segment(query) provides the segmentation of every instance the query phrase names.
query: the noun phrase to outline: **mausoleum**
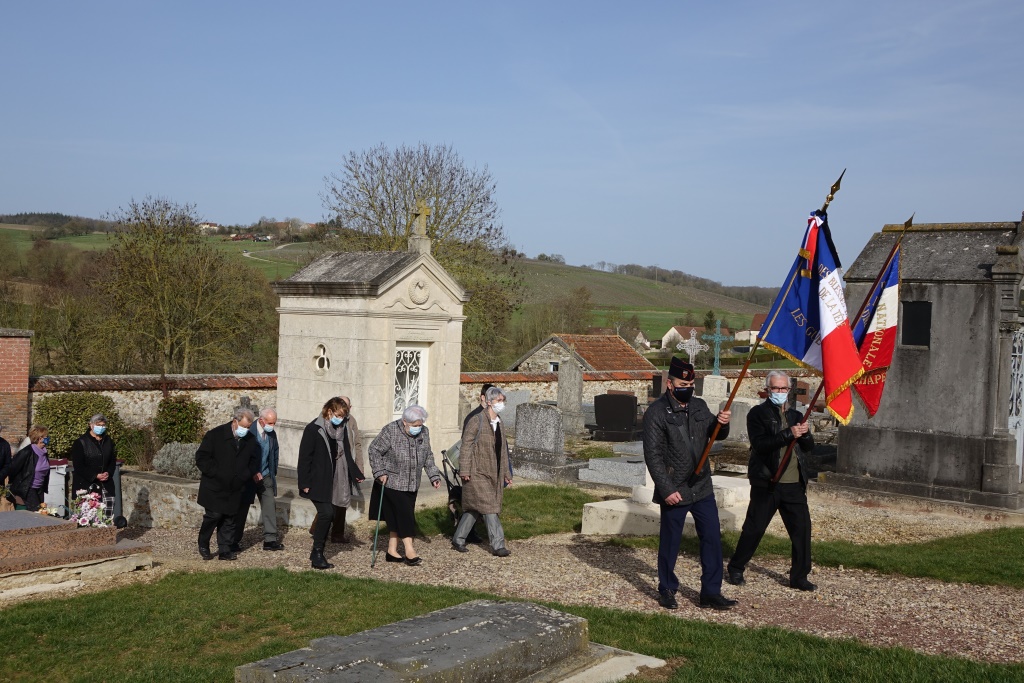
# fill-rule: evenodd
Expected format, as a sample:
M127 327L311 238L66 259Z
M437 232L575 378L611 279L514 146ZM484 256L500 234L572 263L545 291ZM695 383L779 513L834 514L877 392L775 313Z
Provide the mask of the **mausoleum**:
M1014 509L1022 508L1021 469L1024 440L1024 374L1021 362L1024 352L1021 237L1020 222L913 225L903 237L898 336L878 413L870 420L860 406L849 426L840 427L837 470L827 481L849 486ZM873 236L846 274L848 304L854 316L905 226L887 225Z
M463 308L469 296L432 256L425 228L426 208L421 206L407 252L334 252L320 257L291 277L272 286L280 298L280 321L277 393L278 427L282 465L295 467L301 432L307 423L317 417L325 400L341 394L351 398L365 449L384 425L398 418L406 407L415 403L426 407L432 444L436 455L460 438L459 395Z

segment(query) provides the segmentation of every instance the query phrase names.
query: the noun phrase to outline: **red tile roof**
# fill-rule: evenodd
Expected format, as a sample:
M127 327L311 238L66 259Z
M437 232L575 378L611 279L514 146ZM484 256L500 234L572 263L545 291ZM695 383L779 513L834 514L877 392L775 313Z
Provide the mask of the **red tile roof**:
M502 372L482 372L460 373L460 384L477 384L490 383L499 384L514 382L528 383L533 382L556 382L558 378L557 373L547 372L527 372L506 371ZM650 380L653 376L661 373L656 369L649 371L642 370L614 372L605 371L599 372L583 371L583 377L584 381Z
M552 338L560 341L563 346L573 349L576 353L592 371L628 371L635 370L654 371L655 367L624 340L617 335L590 335L556 334Z

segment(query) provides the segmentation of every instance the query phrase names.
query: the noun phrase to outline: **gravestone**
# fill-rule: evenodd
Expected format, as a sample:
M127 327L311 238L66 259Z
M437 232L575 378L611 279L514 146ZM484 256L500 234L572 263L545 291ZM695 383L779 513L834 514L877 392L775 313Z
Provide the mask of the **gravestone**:
M720 375L720 364L721 342L733 338L728 335L721 334L721 320L716 320L716 330L714 334L703 334L702 339L714 342L714 358L713 375L717 376Z
M636 423L637 399L633 394L606 394L595 396L594 402L596 428L593 438L603 441L630 441L637 437Z
M691 328L689 337L680 342L676 346L676 350L687 352L690 365L696 365L695 359L699 352L709 350L709 346L700 342L696 337L696 330Z
M637 672L640 666L655 668L664 665L665 661L591 643L586 619L530 603L476 600L349 636L328 636L315 639L306 647L235 668L235 680L241 683L268 683L281 681L388 682L401 681L479 683L499 681L582 680L620 680Z
M565 437L562 424L563 416L558 407L537 403L519 405L516 418L516 438L513 450L513 459L516 475L544 481L571 482L579 481L577 472L585 463L571 460L563 454Z
M558 372L557 405L562 414L562 427L565 434L573 435L585 432L585 422L582 409L583 381L582 369L577 362L571 359L567 359L560 362Z
M527 390L515 390L507 391L503 389L505 397L505 410L502 412L501 417L504 429L506 424L510 427L509 436L515 436L515 426L517 414L517 410L519 406L529 403L531 398L531 391Z
M709 408L713 410L721 401L729 396L729 380L721 375L709 375L704 377L699 394L702 399L708 404Z

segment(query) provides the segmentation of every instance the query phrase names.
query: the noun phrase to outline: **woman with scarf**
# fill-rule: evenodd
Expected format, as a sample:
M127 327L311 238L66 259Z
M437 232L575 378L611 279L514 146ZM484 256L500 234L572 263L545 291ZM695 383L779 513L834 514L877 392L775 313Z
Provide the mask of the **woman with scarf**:
M362 474L355 465L350 450L345 447L345 419L348 415L348 406L339 398L335 397L325 402L320 416L306 426L300 442L297 467L298 484L301 496L310 499L318 512L311 529L313 536L313 548L310 556L311 566L316 569L328 569L334 567L324 557L324 548L334 517L334 505L347 508L351 500L350 482L362 482Z
M50 467L46 448L49 442L48 430L45 426L33 425L28 434L29 444L23 447L13 458L10 469L10 490L16 510L38 511L48 487Z

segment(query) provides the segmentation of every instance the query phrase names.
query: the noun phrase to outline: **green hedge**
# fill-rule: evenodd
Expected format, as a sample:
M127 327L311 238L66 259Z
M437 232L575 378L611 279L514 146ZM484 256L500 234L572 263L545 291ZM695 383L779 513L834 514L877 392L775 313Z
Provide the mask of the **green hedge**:
M125 433L126 427L115 408L113 400L109 397L101 394L89 392L73 392L49 395L41 399L34 406L32 424L44 426L48 429L49 443L48 450L51 457L66 457L69 453L74 441L89 429L89 420L94 414L101 413L106 416L108 433L115 442Z
M205 409L201 404L190 396L186 394L163 398L159 403L154 424L156 435L161 444L178 443L198 443L203 435L205 420Z

